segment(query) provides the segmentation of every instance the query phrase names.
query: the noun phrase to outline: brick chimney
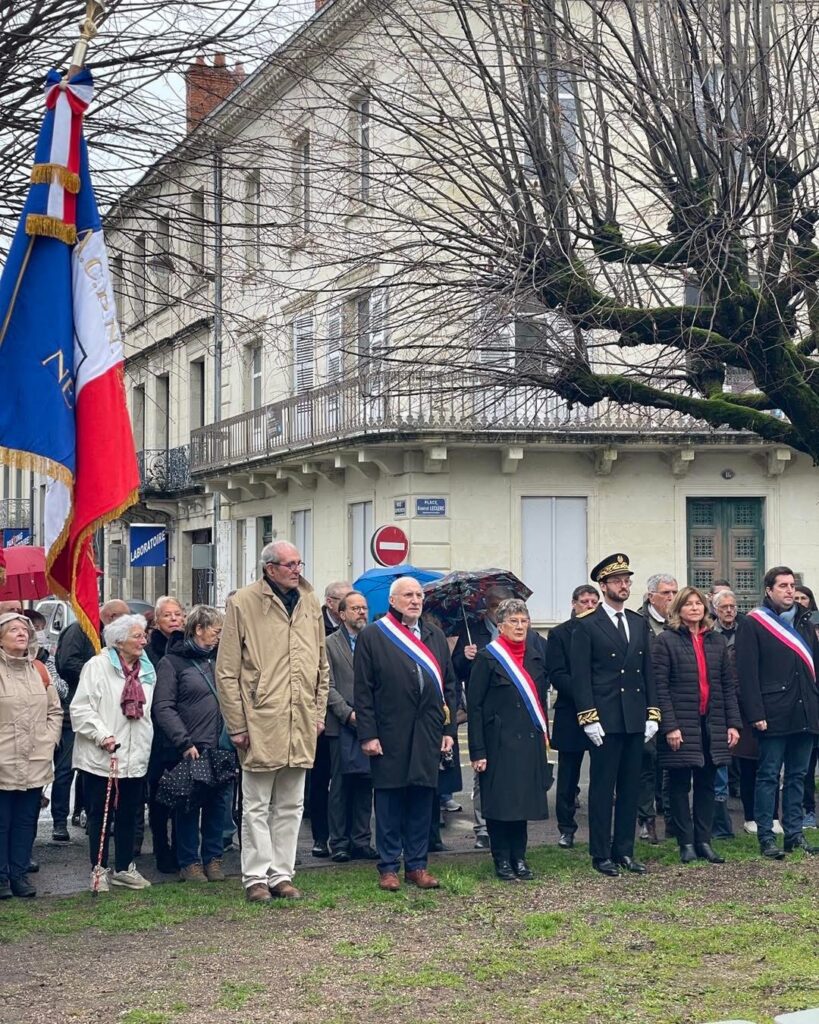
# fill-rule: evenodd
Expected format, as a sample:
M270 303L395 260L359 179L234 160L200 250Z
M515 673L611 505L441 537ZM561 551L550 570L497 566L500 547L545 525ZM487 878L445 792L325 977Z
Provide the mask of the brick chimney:
M232 70L227 67L225 53L216 53L212 67L207 65L203 56L198 56L194 64L190 65L185 73L187 118L187 128L189 133L218 105L245 79L245 72L242 64L237 63Z

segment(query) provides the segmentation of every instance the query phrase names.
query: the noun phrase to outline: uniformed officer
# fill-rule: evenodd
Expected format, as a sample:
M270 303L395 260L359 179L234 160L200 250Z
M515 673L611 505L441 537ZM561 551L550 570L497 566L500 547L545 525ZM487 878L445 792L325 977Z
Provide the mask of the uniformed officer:
M641 875L646 867L633 859L643 743L655 736L660 718L655 696L647 624L642 616L623 607L630 594L632 572L626 555L618 552L600 561L591 572L591 580L599 585L603 599L594 612L580 619L572 635L571 650L572 693L579 723L591 743L589 802L590 853L595 870L614 878L622 869ZM614 798L614 831L612 840L612 803Z

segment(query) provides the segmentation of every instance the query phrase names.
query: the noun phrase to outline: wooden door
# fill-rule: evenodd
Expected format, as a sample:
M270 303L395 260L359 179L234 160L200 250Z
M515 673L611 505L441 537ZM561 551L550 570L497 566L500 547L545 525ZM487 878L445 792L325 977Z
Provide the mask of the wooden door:
M763 498L689 498L687 504L688 582L707 592L715 579L723 578L728 579L736 595L740 610L748 610L761 602L765 559L764 549Z

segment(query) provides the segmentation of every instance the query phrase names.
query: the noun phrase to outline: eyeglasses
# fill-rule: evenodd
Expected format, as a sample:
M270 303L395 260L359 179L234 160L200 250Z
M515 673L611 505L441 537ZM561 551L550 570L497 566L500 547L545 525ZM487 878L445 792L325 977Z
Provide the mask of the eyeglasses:
M275 561L270 563L291 571L300 570L303 568L305 563L303 561L283 562L277 562Z

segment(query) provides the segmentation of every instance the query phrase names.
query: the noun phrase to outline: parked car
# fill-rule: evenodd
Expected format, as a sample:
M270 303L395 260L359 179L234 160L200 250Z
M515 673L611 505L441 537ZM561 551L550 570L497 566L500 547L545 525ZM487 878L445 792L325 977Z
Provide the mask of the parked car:
M64 628L76 621L76 616L69 603L55 597L50 597L41 600L35 604L35 609L46 617L46 645L51 656L55 654L60 634ZM154 605L149 602L139 599L129 599L124 599L133 613L142 615L147 619L149 628L153 620Z

